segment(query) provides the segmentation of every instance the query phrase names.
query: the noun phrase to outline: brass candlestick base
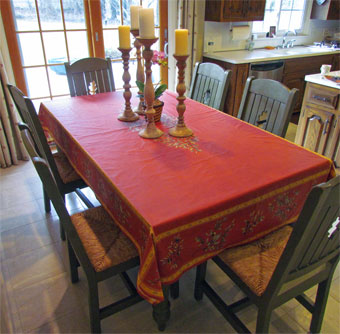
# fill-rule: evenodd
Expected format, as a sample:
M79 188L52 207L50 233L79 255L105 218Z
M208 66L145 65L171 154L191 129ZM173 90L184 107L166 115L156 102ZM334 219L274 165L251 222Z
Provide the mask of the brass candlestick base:
M137 68L136 76L136 80L144 83L145 80L144 69L142 62L141 49L142 45L138 40L137 38L139 34L139 29L135 29L130 31L134 37L135 39L134 43L134 47L136 48ZM145 113L143 107L144 99L145 98L140 96L144 93L139 90L138 92L139 98L139 102L138 106L134 110L137 114L144 115Z
M186 62L188 55L178 56L174 54L174 58L177 60L178 74L178 83L176 88L178 95L177 99L178 101L176 108L179 116L178 117L177 125L169 130L169 134L176 137L188 137L193 135L193 131L186 127L184 120L184 114L186 107L184 102L186 98L184 95L186 88L184 81L184 76L185 72Z
M119 48L118 49L122 54L123 64L124 68L124 72L122 78L124 82L124 91L123 95L125 100L125 108L123 112L118 116L118 120L126 122L131 122L135 121L139 119L138 115L132 111L131 106L130 99L131 101L131 95L132 95L130 90L131 86L129 82L131 78L128 70L129 68L129 61L131 48L127 49L123 49Z
M137 36L137 40L144 46L143 56L145 60L145 67L146 79L144 89L144 98L146 106L146 110L145 113L147 117L147 124L146 128L140 131L139 134L141 137L151 139L157 138L163 135L163 132L155 126L154 118L155 110L153 109L153 105L155 97L154 90L151 77L152 72L151 68L152 64L153 51L151 49L151 45L155 43L159 39L157 38L144 39Z

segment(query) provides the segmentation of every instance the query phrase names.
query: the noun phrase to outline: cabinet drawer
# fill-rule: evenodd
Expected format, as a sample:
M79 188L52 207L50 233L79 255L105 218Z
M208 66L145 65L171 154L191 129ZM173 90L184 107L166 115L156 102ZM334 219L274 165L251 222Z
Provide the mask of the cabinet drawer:
M306 98L307 98L307 103L311 103L333 109L336 109L337 106L339 93L336 91L332 91L324 89L320 89L320 86L311 86L313 85L309 86Z
M317 56L305 57L290 59L285 60L284 75L295 76L300 75L312 74L320 72L320 68L322 64L332 64L333 60L333 55L320 55L322 56Z

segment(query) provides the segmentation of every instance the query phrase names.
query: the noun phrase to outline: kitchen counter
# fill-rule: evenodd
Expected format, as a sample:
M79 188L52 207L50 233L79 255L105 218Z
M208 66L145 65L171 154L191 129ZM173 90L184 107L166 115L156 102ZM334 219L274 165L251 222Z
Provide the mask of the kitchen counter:
M323 75L319 74L313 74L311 75L307 75L305 76L305 80L306 82L310 82L324 86L333 88L340 89L340 84L338 84L335 82L324 77ZM335 72L330 72L329 75L340 77L340 71L333 71Z
M308 57L321 55L334 54L340 54L339 49L324 48L320 47L308 46L296 46L296 47L285 49L275 49L271 50L263 49L255 49L251 51L246 50L228 51L220 51L209 53L204 53L203 56L233 64L240 64L261 62L266 61L286 59L293 58Z

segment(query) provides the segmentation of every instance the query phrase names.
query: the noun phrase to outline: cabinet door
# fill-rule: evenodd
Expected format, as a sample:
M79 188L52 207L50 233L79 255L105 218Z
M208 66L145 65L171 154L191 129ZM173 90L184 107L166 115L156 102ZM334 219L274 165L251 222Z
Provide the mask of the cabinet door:
M266 1L264 0L248 0L248 3L244 5L246 5L247 6L246 11L246 20L251 21L261 21L264 19L265 7Z
M336 119L334 121L331 127L330 138L331 138L328 143L326 148L326 152L325 155L331 159L334 163L335 166L338 170L340 173L340 115L338 115Z
M317 110L308 106L306 106L303 111L299 121L298 129L296 137L296 143L305 147L320 154L324 154L326 149L327 141L332 124L332 121L334 117L334 113L328 112L324 110Z
M298 77L294 78L290 77L286 77L283 81L284 86L285 85L290 89L291 89L295 88L299 90L298 92L298 96L294 108L293 112L300 112L302 105L305 87L305 82L304 77Z
M242 0L224 0L223 3L223 9L222 7L223 14L222 19L223 17L223 21L246 21L245 12L246 8L245 3L248 1Z
M285 60L285 63L283 79L283 83L290 89L295 88L299 89L299 93L297 102L294 109L294 112L300 112L305 88L305 81L304 79L305 75L319 73L322 64L333 64L333 55L322 55L320 56L305 57L299 58L289 59Z
M318 5L316 1L314 1L311 14L311 19L328 20L339 20L340 18L339 14L340 12L340 1L338 0L330 0L320 5Z
M222 11L223 5L222 1L218 0L206 0L205 13L205 21L214 21L218 22L221 21Z

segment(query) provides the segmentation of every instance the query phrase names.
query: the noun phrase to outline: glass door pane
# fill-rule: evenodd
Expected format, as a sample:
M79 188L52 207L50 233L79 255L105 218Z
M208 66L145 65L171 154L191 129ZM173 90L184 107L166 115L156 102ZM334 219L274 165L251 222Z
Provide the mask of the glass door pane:
M64 66L64 62L71 61L89 56L84 6L84 0L11 0L16 30L17 40L19 45L28 94L33 99L41 99L67 95L69 94L68 86Z
M140 5L146 8L154 8L155 24L155 35L159 38L159 0L100 0L101 2L102 23L105 53L105 57L109 57L113 60L112 64L116 89L124 88L122 79L123 69L121 54L119 50L118 27L120 25L130 25L130 5ZM136 87L135 81L136 65L136 53L134 49L130 53L130 66L129 71L131 75L131 79L130 83L132 87ZM158 83L160 79L160 68L157 64L152 66L154 84ZM152 47L153 50L160 50L159 40ZM131 34L131 43L133 47L134 38Z

